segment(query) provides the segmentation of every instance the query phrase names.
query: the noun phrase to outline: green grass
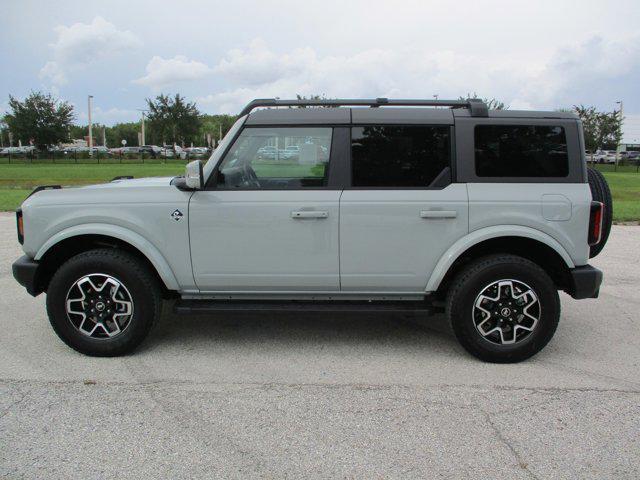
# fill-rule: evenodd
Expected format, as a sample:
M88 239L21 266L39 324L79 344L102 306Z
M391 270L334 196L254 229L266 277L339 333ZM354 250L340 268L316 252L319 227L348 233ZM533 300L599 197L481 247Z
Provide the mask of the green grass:
M83 185L104 182L120 175L132 175L136 177L163 176L173 176L184 172L184 164L112 164L108 165L64 164L49 165L45 164L13 164L9 165L0 165L0 189L13 188L31 189L38 185L49 184L74 185Z
M610 187L613 197L613 213L614 221L618 222L633 221L640 221L640 173L630 172L620 172L604 171L603 173Z
M31 189L27 190L23 189L8 189L0 188L0 211L7 211L14 210L21 204L31 191Z
M111 164L107 165L65 164L10 164L0 165L0 211L13 210L18 207L30 192L38 185L59 184L67 186L92 184L106 182L119 175L132 175L136 177L163 176L172 176L184 173L184 163L173 163L171 164Z
M131 175L135 177L168 176L183 174L185 164L177 163L169 164L30 164L10 164L0 165L0 210L13 210L19 205L35 186L49 184L74 185L84 185L104 182L120 175ZM636 166L619 167L617 172L613 172L613 166L607 165L596 166L603 172L613 193L614 203L614 221L640 221L640 173L636 173ZM256 165L256 169L261 176L280 176L286 173L278 171L285 166L266 163ZM308 176L321 176L320 166L312 167L301 165L295 175ZM292 175L291 166L287 166L287 174Z

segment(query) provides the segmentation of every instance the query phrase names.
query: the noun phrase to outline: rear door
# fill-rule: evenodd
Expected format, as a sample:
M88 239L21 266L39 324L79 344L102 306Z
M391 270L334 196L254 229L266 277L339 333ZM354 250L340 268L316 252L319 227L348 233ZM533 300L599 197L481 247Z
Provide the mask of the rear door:
M350 187L343 192L340 203L340 251L341 285L343 291L378 292L417 294L424 293L429 276L438 261L448 248L468 232L468 202L466 185L452 182L452 129L450 112L437 113L434 118L411 117L406 124L401 124L391 108L383 113L373 112L367 115L391 115L396 123L363 124L371 118L364 118L362 124L353 126L351 136ZM354 124L359 121L354 108ZM407 108L407 115L418 115Z

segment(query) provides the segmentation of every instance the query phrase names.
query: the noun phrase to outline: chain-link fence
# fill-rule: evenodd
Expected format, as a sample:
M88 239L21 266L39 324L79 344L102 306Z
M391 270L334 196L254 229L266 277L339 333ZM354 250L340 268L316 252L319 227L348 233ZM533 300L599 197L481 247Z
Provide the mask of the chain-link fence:
M42 152L35 150L19 152L4 149L7 151L0 151L0 164L27 164L31 163L38 164L122 164L165 163L183 163L197 159L204 160L208 159L210 153L194 153L186 151L178 153L166 153L136 152L132 153L97 151L92 152L75 150L65 151L50 151Z

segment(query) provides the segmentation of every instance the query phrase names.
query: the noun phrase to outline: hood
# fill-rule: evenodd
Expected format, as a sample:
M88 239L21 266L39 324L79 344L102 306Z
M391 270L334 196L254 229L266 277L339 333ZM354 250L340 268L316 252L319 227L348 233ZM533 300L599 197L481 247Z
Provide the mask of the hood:
M168 186L174 177L147 177L149 178L126 179L114 180L108 183L84 186L78 188L82 189L114 188L141 187L153 187Z
M67 205L91 205L100 204L111 205L129 203L161 203L168 198L168 193L178 189L170 184L173 177L153 177L151 178L129 179L116 180L108 183L78 187L65 187L57 189L47 189L39 191L30 196L22 204L23 209L38 206Z

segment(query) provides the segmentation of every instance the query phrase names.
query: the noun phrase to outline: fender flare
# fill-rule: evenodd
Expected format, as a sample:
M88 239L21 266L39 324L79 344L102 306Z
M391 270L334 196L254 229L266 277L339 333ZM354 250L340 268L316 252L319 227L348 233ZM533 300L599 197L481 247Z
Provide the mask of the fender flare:
M99 235L116 238L129 244L137 249L149 260L156 270L161 279L169 290L179 290L179 286L176 278L171 268L159 250L150 242L139 234L128 229L114 224L96 223L90 223L70 227L60 231L48 239L40 248L35 255L34 260L39 261L51 247L66 239L77 236L84 235Z
M551 248L563 259L568 268L575 268L575 264L566 250L559 242L549 235L538 230L528 227L516 225L502 225L482 228L471 232L458 240L443 254L432 272L427 284L425 291L430 292L436 291L448 271L455 261L465 252L470 248L477 244L490 239L502 237L522 237L538 241Z

